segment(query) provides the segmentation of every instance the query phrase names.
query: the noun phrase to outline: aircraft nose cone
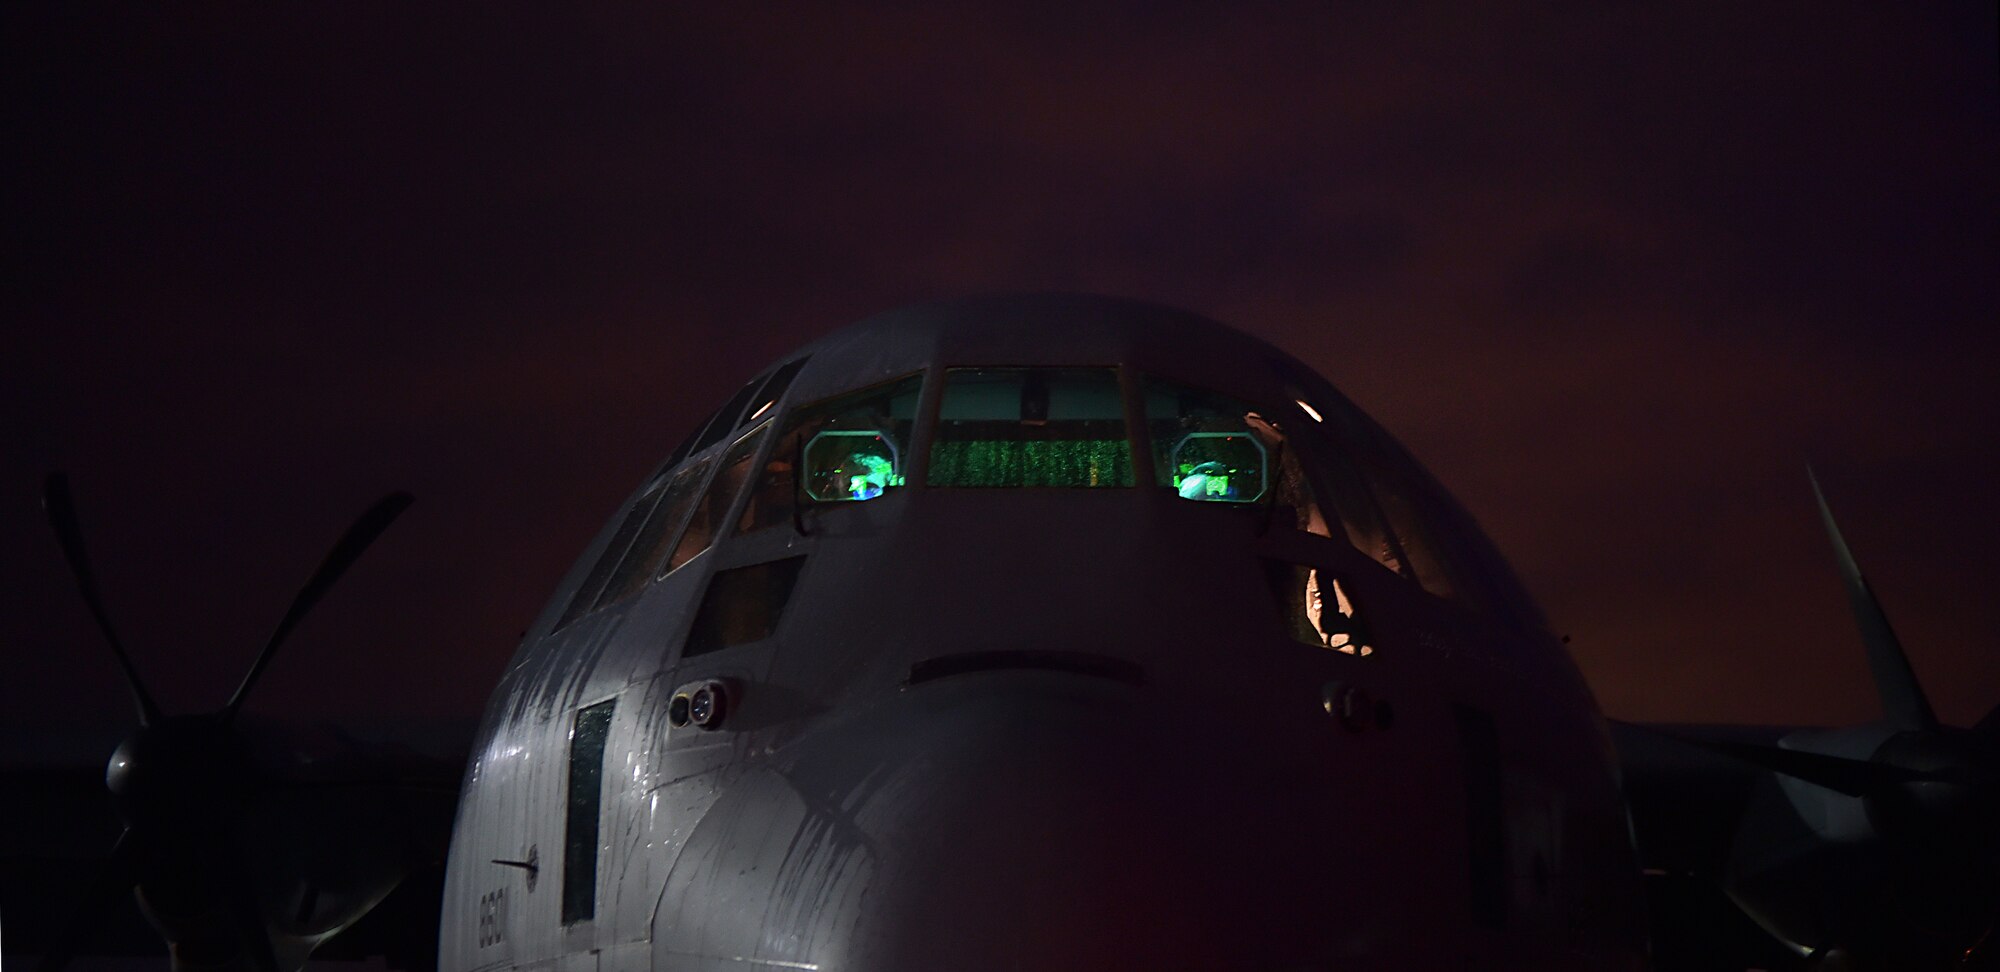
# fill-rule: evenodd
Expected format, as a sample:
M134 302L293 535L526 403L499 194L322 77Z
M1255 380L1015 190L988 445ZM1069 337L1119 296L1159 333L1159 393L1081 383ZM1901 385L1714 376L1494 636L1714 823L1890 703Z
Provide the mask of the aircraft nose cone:
M988 683L978 697L952 698L956 686L941 686L937 698L913 700L922 711L907 714L909 737L921 741L880 807L879 839L896 851L883 875L888 898L864 942L884 946L894 967L921 968L1083 968L1159 967L1162 959L1188 960L1200 948L1189 903L1204 898L1201 885L1217 878L1192 851L1214 834L1200 773L1161 760L1156 732L1116 686L1064 684L1062 676L978 675L967 681L1018 681L1003 688Z
M670 877L655 927L656 939L697 969L694 956L729 954L823 969L916 970L1182 968L1271 970L1296 965L1285 941L1312 918L1288 892L1301 882L1296 861L1277 859L1264 831L1274 820L1244 815L1243 772L1206 754L1187 728L1156 716L1138 688L1062 673L992 672L928 684L809 743L794 757L734 784L691 835L681 858L699 863Z

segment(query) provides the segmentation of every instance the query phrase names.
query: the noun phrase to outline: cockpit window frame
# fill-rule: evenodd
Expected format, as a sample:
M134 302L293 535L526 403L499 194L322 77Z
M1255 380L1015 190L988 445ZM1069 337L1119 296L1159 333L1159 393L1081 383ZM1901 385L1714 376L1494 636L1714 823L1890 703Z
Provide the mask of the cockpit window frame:
M755 487L755 477L763 467L761 461L771 447L775 422L767 419L728 439L728 447L715 453L697 499L679 525L675 539L665 547L666 554L654 568L653 582L664 580L735 534L736 518L746 497ZM728 489L728 496L717 496L714 491L723 485L722 479L736 463L743 466L742 478ZM692 534L697 517L708 516L705 538L699 539L700 546L689 550L686 545L696 540ZM732 463L730 454L747 443L750 447ZM720 505L710 508L711 499L721 499Z
M767 416L775 416L784 409L786 395L812 356L808 354L785 362L752 378L702 422L694 427L663 463L656 476L664 475L698 454L725 440L732 442L741 437L732 434ZM741 403L731 408L740 397Z
M1284 393L1313 419L1299 431L1308 452L1326 452L1333 462L1345 461L1373 508L1370 514L1385 531L1393 566L1363 548L1362 552L1416 589L1463 610L1522 632L1547 631L1547 624L1528 593L1476 521L1399 441L1322 379L1288 362L1274 362ZM1324 459L1306 464L1323 496L1329 470ZM1401 508L1392 512L1381 495L1386 488L1396 491ZM1413 521L1418 536L1406 537L1398 519ZM1432 560L1428 584L1417 558ZM1414 539L1422 544L1414 553L1408 545Z
M746 405L746 413L739 424L748 425L766 417L775 417L783 410L785 397L795 379L811 356L805 356L785 363L772 370ZM751 411L751 405L757 406Z
M1264 416L1275 413L1256 402L1232 394L1216 391L1200 383L1184 381L1151 371L1137 374L1131 393L1134 397L1132 405L1139 422L1132 445L1151 459L1154 468L1147 484L1178 493L1181 484L1177 482L1179 451L1195 439L1215 439L1246 438L1259 455L1258 490L1252 498L1240 500L1202 500L1240 509L1264 509L1275 503L1279 482L1283 479L1282 458L1290 434ZM1224 400L1245 409L1241 430L1201 430L1183 433L1165 448L1153 428L1152 395L1173 392L1178 402L1195 395L1214 401ZM1268 434L1279 437L1275 447L1261 440ZM1177 421L1191 421L1188 416L1180 416Z
M774 430L759 455L758 464L735 514L733 535L752 533L791 520L799 527L803 513L853 505L888 496L891 491L909 488L911 460L924 419L930 376L928 370L915 370L853 389L786 406L761 420ZM804 446L826 430L824 425L815 427L811 438L805 434L808 423L837 421L874 398L913 384L915 391L907 420L906 444L895 448L901 459L901 473L881 493L862 501L815 499L805 485Z
M1158 452L1152 436L1148 396L1155 386L1234 401L1251 409L1258 417L1282 417L1278 422L1263 418L1283 439L1283 450L1295 461L1320 516L1327 518L1327 534L1304 530L1354 550L1403 583L1424 591L1411 567L1401 538L1375 492L1380 475L1366 464L1380 465L1384 450L1374 447L1366 420L1345 399L1327 399L1323 410L1307 405L1304 391L1289 386L1283 390L1290 407L1272 408L1267 400L1216 390L1203 383L1185 380L1168 373L1147 371L1137 375L1137 409L1146 422L1144 447L1150 452ZM1269 488L1253 503L1213 505L1225 508L1268 510L1275 503L1277 490ZM1356 534L1357 528L1378 532L1386 548L1371 552ZM1364 443L1358 448L1351 444L1358 439Z
M671 544L677 544L692 511L682 510L668 522L655 519L668 514L666 490L692 474L695 481L687 484L694 492L696 504L705 498L724 452L784 412L785 396L812 355L802 355L753 377L685 437L620 511L604 545L550 628L551 633L562 631L578 621L629 600L671 571L657 572L658 564L636 565L628 561L641 553L636 546L640 533L657 525L664 529ZM733 517L719 525L711 544L734 534ZM752 460L754 468L769 447L761 441ZM744 502L741 489L731 502L732 511ZM645 578L637 583L623 583L641 575Z
M1330 385L1293 362L1274 362L1278 393L1241 395L1132 364L1021 364L929 362L925 367L800 404L790 401L809 354L783 362L745 384L687 438L619 515L619 525L552 628L552 632L628 599L637 589L612 595L612 573L623 572L640 528L648 526L667 482L703 463L696 505L708 502L725 450L765 430L747 458L749 472L720 510L704 549L783 520L751 513L754 501L776 500L759 494L768 466L777 461L801 415L825 404L914 381L917 385L895 488L914 490L1058 490L1147 487L1158 484L1160 452L1150 412L1155 383L1244 405L1262 461L1262 481L1254 499L1211 503L1218 507L1265 511L1275 519L1289 496L1305 498L1298 529L1352 547L1411 586L1517 628L1547 630L1531 598L1469 514L1388 434ZM959 371L1111 374L1119 400L1131 484L1119 477L1094 485L940 485L933 474L951 376ZM791 516L852 504L807 495L802 469L796 469L789 485ZM1395 515L1382 504L1385 487L1398 495L1401 504ZM640 589L675 572L664 560ZM1409 550L1406 529L1413 529L1423 550ZM677 515L675 546L690 524ZM1428 579L1412 554L1431 560ZM1031 423L1025 390L1022 421Z

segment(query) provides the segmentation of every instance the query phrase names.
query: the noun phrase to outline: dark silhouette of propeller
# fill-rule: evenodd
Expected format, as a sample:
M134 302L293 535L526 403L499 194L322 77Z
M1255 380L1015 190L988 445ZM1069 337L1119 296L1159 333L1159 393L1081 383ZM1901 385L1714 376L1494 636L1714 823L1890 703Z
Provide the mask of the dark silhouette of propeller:
M1887 719L1896 729L1936 731L1938 724L1930 703L1917 680L1902 646L1878 600L1864 578L1840 531L1813 471L1808 467L1808 475L1822 521L1834 550L1855 621L1862 637L1872 675Z
M1706 739L1642 726L1638 728L1852 796L1867 796L1910 783L1938 783L1970 786L1988 784L1995 769L1980 758L1980 750L1992 747L1952 745L1960 737L2000 737L2000 707L1969 732L1940 724L1877 597L1864 579L1827 503L1816 477L1807 469L1819 513L1833 547L1888 726L1899 731L1903 743L1866 760L1731 740ZM1898 759L1899 754L1923 752L1923 759ZM1949 740L1942 748L1934 743L1938 739Z
M37 972L59 972L91 929L91 916L110 906L120 893L136 890L149 919L171 944L176 959L206 965L242 960L260 972L282 972L270 935L257 905L240 841L243 816L259 788L268 784L251 763L248 744L234 724L259 677L304 616L413 500L409 493L393 492L375 503L350 526L299 591L228 702L213 714L164 716L140 677L102 604L66 476L54 472L45 482L44 505L80 592L118 662L137 709L138 726L111 755L105 779L126 825L58 939L37 965Z
M63 473L52 473L45 483L44 506L81 595L114 655L137 705L139 726L148 726L160 720L160 711L146 690L103 605L88 558L67 478Z
M1921 782L1954 782L1953 778L1939 773L1883 763L1726 739L1711 739L1660 730L1638 724L1624 723L1658 735L1664 735L1691 746L1740 760L1770 771L1805 781L1848 796L1863 797L1889 786Z
M222 711L222 721L226 724L232 721L270 660L298 623L338 579L414 500L410 493L399 491L388 494L362 514L333 547L296 596L237 689Z
M1782 926L1835 937L1833 944L1902 967L1927 967L1942 954L1973 956L2000 917L2000 707L1971 729L1942 725L1936 716L1879 601L1863 577L1809 467L1815 501L1834 552L1884 713L1879 735L1854 735L1868 728L1796 733L1773 745L1645 727L1640 728L1862 801L1870 833L1815 845L1795 844L1785 851L1744 859L1756 888L1735 887L1730 893L1755 916L1761 905L1774 933ZM1813 751L1841 732L1849 739L1880 739L1864 758ZM1791 799L1819 807L1809 815L1829 813L1838 797L1799 793ZM1874 874L1872 879L1813 879L1810 874ZM1893 893L1880 890L1884 875L1898 875ZM1788 907L1789 900L1810 901L1810 906Z

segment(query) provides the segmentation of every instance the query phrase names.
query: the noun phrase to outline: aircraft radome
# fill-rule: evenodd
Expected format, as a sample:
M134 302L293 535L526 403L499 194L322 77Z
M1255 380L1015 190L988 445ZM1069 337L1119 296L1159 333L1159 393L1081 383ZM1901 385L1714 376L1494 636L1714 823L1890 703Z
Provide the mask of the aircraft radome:
M1841 559L1888 714L1883 724L1806 734L1618 727L1619 743L1559 640L1471 519L1399 445L1317 374L1274 347L1195 315L1104 297L982 298L908 308L863 321L784 357L747 382L630 494L554 593L494 691L462 772L378 751L304 763L233 716L302 613L409 501L396 493L365 514L314 577L228 706L217 715L166 717L124 663L143 725L114 757L109 778L128 826L80 914L108 907L133 886L180 968L292 969L428 858L447 857L437 928L439 967L456 972L1096 970L1635 969L1650 967L1654 935L1699 941L1710 930L1648 915L1647 884L1687 876L1726 890L1773 938L1832 967L1921 968L1993 961L1980 944L2000 910L1995 771L2000 718L1968 731L1939 725L1844 545ZM108 635L65 482L53 477L48 506L85 595ZM86 919L43 962L49 970L89 934Z

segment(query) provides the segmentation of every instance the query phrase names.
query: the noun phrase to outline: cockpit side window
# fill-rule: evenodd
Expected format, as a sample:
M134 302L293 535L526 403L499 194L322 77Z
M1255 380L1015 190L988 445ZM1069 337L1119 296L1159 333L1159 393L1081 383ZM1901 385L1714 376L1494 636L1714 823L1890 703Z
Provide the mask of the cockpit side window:
M978 367L947 369L938 425L927 468L927 485L942 487L1130 487L1135 485L1132 455L1116 371L1110 368L1040 368Z
M801 358L785 364L774 370L751 399L748 412L743 419L743 423L751 423L770 416L806 362L807 358Z
M1286 431L1253 406L1227 396L1150 378L1144 384L1144 412L1155 461L1156 485L1194 502L1268 505L1273 522L1322 536L1330 535L1296 446Z
M670 470L692 455L720 441L731 431L767 417L778 404L810 357L802 357L780 366L767 374L754 378L705 420L691 431L664 463L662 470Z
M677 536L715 458L711 456L676 472L658 477L628 511L590 573L572 597L555 628L560 629L580 617L617 603L644 586L663 553L663 547Z
M660 496L660 484L655 484L626 514L588 574L571 597L554 628L560 629L593 610L599 603L599 597L614 572L623 561L635 538L654 511Z
M1391 529L1370 487L1369 478L1347 450L1315 432L1299 435L1298 451L1322 489L1326 502L1342 525L1345 535L1354 548L1391 570L1406 577L1413 577L1408 567L1408 558L1397 533Z
M659 576L663 577L710 547L719 536L735 498L748 478L752 462L771 424L767 422L741 437L722 455L721 462L707 490L695 507Z
M1273 516L1275 524L1324 537L1331 537L1327 519L1316 498L1304 464L1302 443L1298 438L1283 437L1278 455ZM1282 434L1273 426L1273 435Z
M1508 567L1473 520L1391 439L1377 428L1377 458L1368 465L1376 492L1407 553L1416 578L1429 590L1529 631L1547 625Z
M705 474L712 463L712 457L680 470L660 487L653 511L600 596L593 610L611 605L641 590L652 577L666 551L667 544L673 543L700 493Z
M1435 519L1415 484L1394 470L1371 462L1363 468L1369 477L1371 490L1400 545L1408 573L1425 589L1442 597L1452 598L1458 595L1459 586L1455 580L1453 567L1435 539Z
M693 446L691 453L697 453L725 439L736 429L752 397L765 382L765 376L759 376L746 384L724 404Z
M1276 432L1251 406L1225 396L1149 379L1145 386L1145 413L1154 454L1157 485L1171 489L1182 498L1194 501L1247 504L1263 499L1271 489L1272 457L1264 439L1250 424L1256 421L1268 435Z
M732 398L693 430L671 455L624 516L589 573L571 597L555 627L562 628L578 618L620 602L645 587L668 559L671 548L677 566L713 542L716 524L707 520L725 517L773 412L808 359L800 357L748 382ZM717 484L704 495L702 488L718 457L711 453L682 469L683 461L725 438L731 430L754 423L765 418L765 426L739 438L724 458ZM701 515L690 519L698 499L703 501Z
M699 424L694 427L675 449L661 467L662 472L670 470L679 465L695 451L696 443L700 441L708 428L716 421L718 413L712 413Z
M1407 454L1368 420L1356 414L1336 412L1315 429L1326 434L1330 447L1324 460L1313 463L1321 481L1332 484L1355 546L1435 595L1462 602L1474 610L1516 621L1505 605L1526 599L1497 593L1493 585L1504 581L1467 545L1477 542L1470 526ZM1349 521L1348 507L1366 506L1374 516Z
M1284 412L1309 420L1295 423L1304 461L1354 547L1397 574L1416 580L1417 574L1402 540L1376 491L1382 465L1371 425L1364 415L1322 379L1289 359L1280 358L1270 361L1292 403Z
M797 506L863 501L877 498L905 484L910 439L923 378L917 374L805 406L788 417L737 525L740 534L786 521Z

